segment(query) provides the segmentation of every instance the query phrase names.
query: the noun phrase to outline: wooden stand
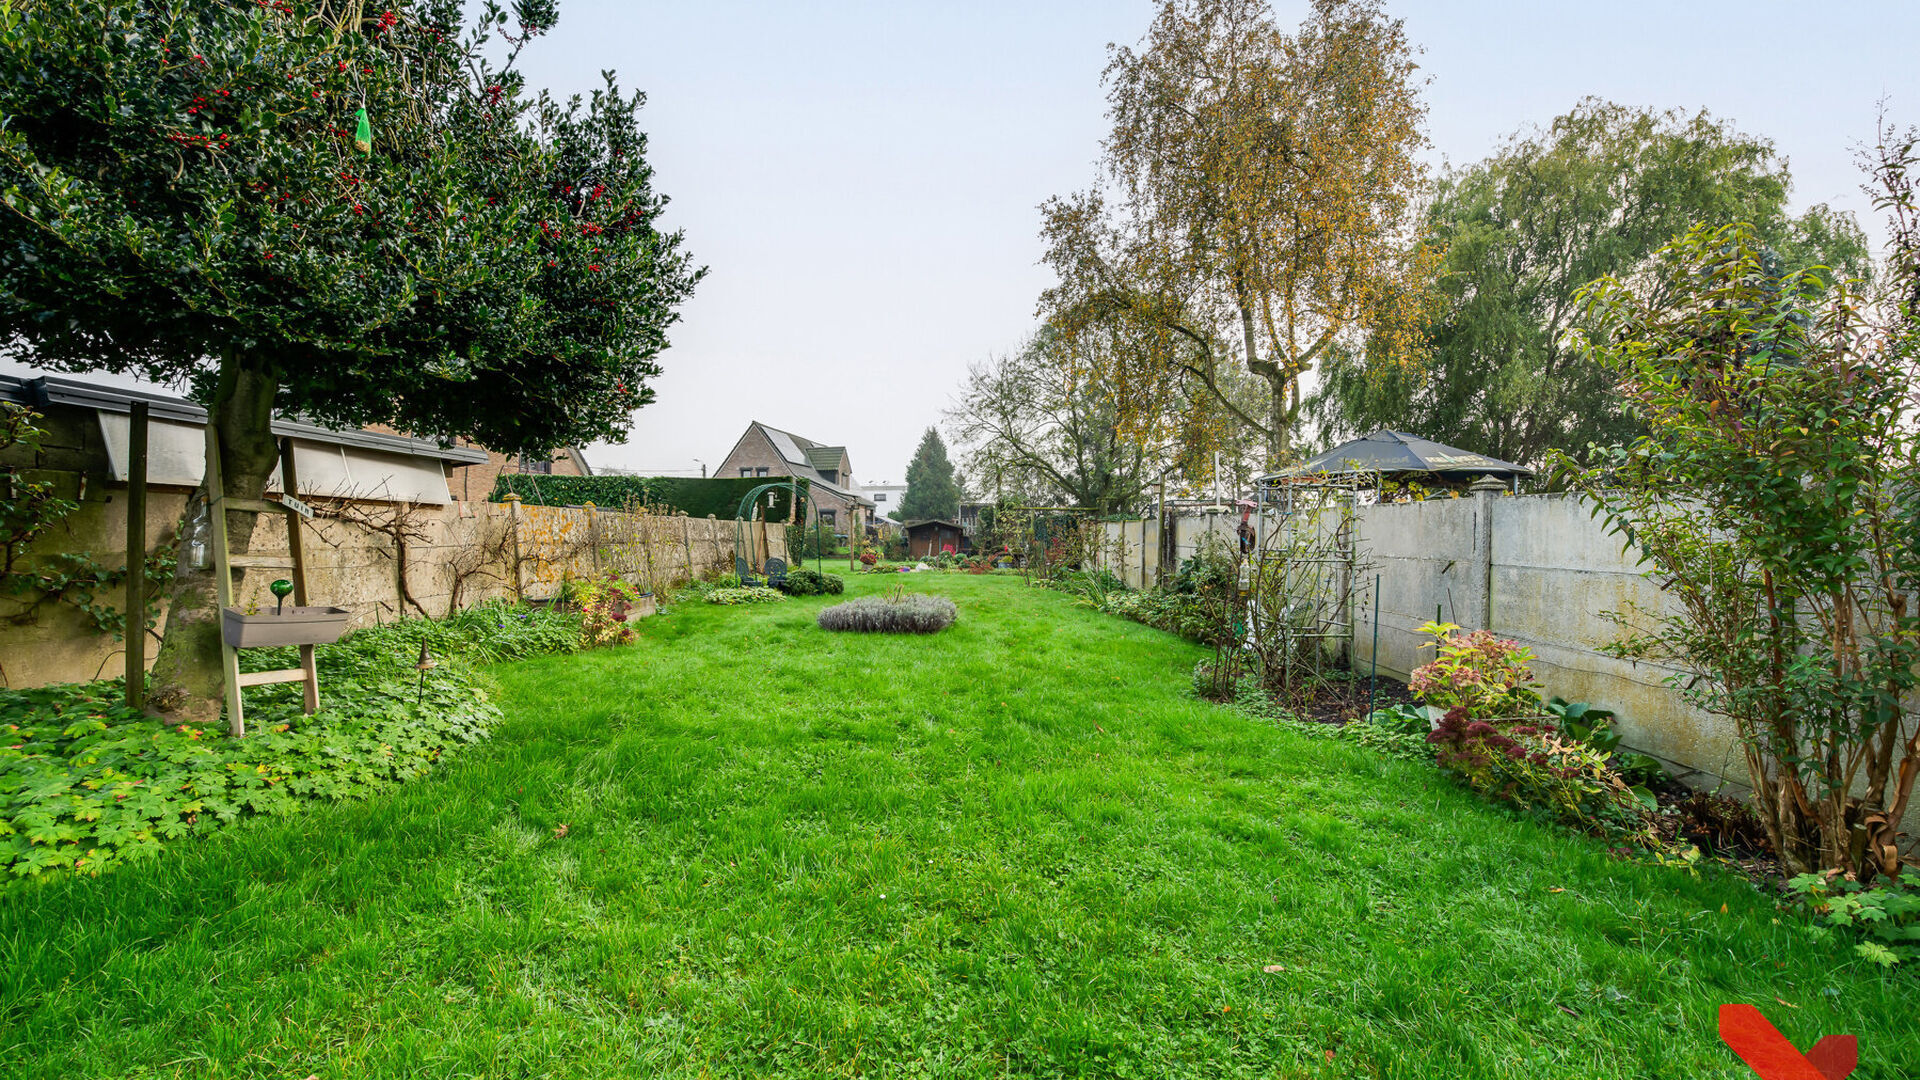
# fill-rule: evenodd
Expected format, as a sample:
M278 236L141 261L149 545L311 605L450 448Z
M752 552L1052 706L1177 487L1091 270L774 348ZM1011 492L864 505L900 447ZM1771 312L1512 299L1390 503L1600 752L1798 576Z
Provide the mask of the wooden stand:
M219 439L211 416L206 427L206 460L205 482L210 502L211 548L216 585L217 602L222 612L233 606L232 570L236 569L269 568L290 570L295 606L306 606L307 598L301 517L295 506L282 502L226 497L219 462ZM312 715L319 707L319 692L314 645L300 645L300 667L242 674L238 666L238 648L228 644L223 633L221 640L223 682L230 734L237 737L245 735L244 712L241 691L242 687L297 681L305 682L304 711ZM276 511L287 513L288 548L284 554L231 554L229 546L226 512L260 513ZM291 496L298 490L291 438L282 438L280 445L282 491Z
M125 699L129 708L141 711L145 707L146 583L146 538L147 466L150 404L144 401L135 401L131 406L129 428L128 491L126 508L127 564L125 615Z

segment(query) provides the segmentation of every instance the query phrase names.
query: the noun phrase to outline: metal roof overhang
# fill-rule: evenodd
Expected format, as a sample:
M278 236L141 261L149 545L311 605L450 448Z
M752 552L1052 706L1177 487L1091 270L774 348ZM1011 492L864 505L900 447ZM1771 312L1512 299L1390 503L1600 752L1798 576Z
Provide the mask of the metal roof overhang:
M40 407L59 405L87 408L106 413L130 414L134 401L147 401L151 417L204 426L207 410L183 398L136 390L101 386L53 376L41 376L30 379L0 376L0 398ZM272 432L312 442L328 443L420 457L430 457L456 465L483 464L489 459L485 449L445 446L434 441L360 430L337 430L295 420L279 419L272 420Z

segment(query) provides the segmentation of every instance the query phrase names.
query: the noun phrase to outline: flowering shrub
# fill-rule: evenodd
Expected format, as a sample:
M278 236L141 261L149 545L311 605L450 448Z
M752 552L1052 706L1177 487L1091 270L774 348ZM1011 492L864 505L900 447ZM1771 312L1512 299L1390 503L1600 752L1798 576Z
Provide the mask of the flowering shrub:
M879 553L868 546L863 546L858 555L859 561L865 566L870 568L874 566L878 563L880 558Z
M1551 727L1476 718L1465 705L1456 705L1445 714L1427 739L1438 748L1436 763L1457 775L1481 794L1541 813L1582 831L1615 833L1637 829L1642 823L1639 800L1607 765L1607 756L1588 746L1565 740Z
M581 617L581 643L588 648L629 644L635 639L635 633L625 620L641 594L638 587L612 576L599 580L577 580L570 583L567 592L567 602Z
M1408 687L1421 702L1449 710L1464 708L1468 716L1485 719L1539 714L1540 697L1532 680L1531 650L1482 630L1460 635L1456 624L1429 622L1420 629L1435 636L1436 659L1413 672Z

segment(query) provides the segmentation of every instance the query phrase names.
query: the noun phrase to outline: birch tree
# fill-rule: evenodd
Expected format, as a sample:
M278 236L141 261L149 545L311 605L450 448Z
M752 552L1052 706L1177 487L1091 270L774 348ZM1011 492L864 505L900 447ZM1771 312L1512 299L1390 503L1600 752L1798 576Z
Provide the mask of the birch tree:
M1105 75L1111 126L1103 160L1112 198L1098 190L1048 202L1044 234L1059 283L1042 297L1041 312L1068 336L1118 311L1155 328L1166 340L1154 377L1192 377L1263 435L1272 464L1290 458L1304 379L1335 343L1365 334L1390 355L1410 355L1419 347L1419 310L1433 258L1430 248L1410 242L1409 213L1423 183L1424 115L1413 52L1400 21L1387 18L1378 0L1315 0L1305 23L1292 35L1281 31L1262 0L1164 0L1137 48L1115 48ZM1234 362L1265 385L1265 400L1249 411L1227 400L1220 371Z

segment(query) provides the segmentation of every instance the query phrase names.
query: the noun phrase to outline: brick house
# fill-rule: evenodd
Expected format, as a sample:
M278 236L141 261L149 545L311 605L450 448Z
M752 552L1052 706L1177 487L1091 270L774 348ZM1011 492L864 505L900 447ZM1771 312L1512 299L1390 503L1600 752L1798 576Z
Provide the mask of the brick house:
M757 422L752 422L714 473L720 478L796 477L810 481L812 495L808 521L821 520L832 526L837 534L854 538L863 538L876 506L855 481L846 447L825 445Z
M488 450L486 463L457 467L452 470L449 485L456 499L462 501L484 501L489 497L500 473L529 473L546 475L587 476L594 474L579 448L569 446L556 451L545 460L531 459L524 455L505 455ZM466 440L456 440L456 446L482 449Z

